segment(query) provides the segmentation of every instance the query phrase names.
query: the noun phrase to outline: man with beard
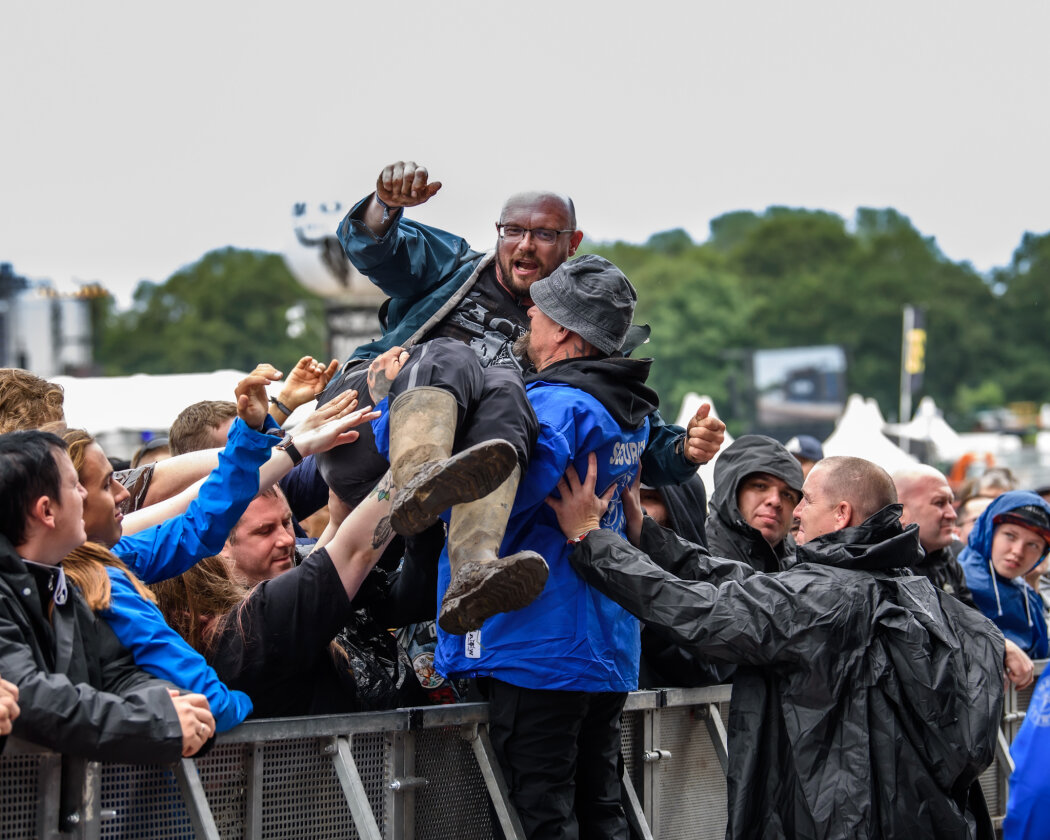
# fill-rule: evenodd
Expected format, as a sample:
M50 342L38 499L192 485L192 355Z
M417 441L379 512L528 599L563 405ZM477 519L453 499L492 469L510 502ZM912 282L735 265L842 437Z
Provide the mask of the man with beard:
M795 515L800 519L796 564L785 571L762 575L744 563L720 559L656 526L626 493L624 504L631 543L606 530L591 530L574 551L571 564L589 584L698 653L737 666L729 716L728 837L909 837L992 838L994 833L978 778L994 757L1003 700L1003 635L985 618L906 570L921 558L916 526L902 527L893 480L881 468L860 458L830 457L817 464L806 479ZM603 507L590 476L582 486L569 473L556 504L564 535L590 527Z
M517 457L511 457L511 474L488 497L452 506L446 547L440 561L438 586L444 600L436 650L437 671L452 677L479 677L489 697L492 740L514 803L529 838L584 836L627 838L618 774L619 718L627 692L637 687L639 644L639 624L616 604L590 590L567 566L570 550L546 501L569 464L581 467L594 452L603 487L609 487L610 507L600 526L623 532L623 514L617 495L636 475L649 435L649 417L657 395L645 384L651 360L628 359L619 353L633 314L637 294L625 276L604 258L587 256L561 265L531 287L530 330L515 346L536 368L525 377L529 403L535 411L536 439L527 471L519 472ZM445 389L432 383L441 377L428 351L433 341L415 351L393 383L390 397L400 401L414 392ZM455 379L454 403L484 410L483 381L469 373ZM509 565L529 571L541 592L521 599L521 587L507 584L513 577L497 573ZM378 419L374 428L381 450L396 427L396 411ZM461 420L466 433L487 431L469 409Z

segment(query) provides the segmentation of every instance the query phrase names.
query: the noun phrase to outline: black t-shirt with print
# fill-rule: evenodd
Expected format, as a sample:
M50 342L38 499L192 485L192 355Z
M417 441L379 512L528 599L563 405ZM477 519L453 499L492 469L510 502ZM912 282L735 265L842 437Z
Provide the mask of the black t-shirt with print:
M482 366L497 366L522 368L512 351L513 342L528 330L527 308L531 303L516 297L500 284L496 277L494 264L490 264L480 274L474 285L455 309L426 334L426 339L450 337L468 344L475 352Z

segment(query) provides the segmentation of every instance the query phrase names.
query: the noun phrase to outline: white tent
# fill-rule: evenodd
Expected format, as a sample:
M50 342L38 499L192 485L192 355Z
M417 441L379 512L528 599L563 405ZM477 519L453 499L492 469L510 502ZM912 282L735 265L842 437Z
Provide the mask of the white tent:
M926 396L920 402L913 418L910 422L901 424L887 424L884 430L899 437L931 444L940 460L953 461L966 452L961 437L943 418L932 397Z
M844 455L864 458L877 464L890 473L917 462L916 458L906 453L886 437L881 430L885 424L880 411L874 400L866 400L859 395L855 394L850 397L834 431L823 444L824 456Z
M710 416L720 419L719 415L712 399L705 395L699 395L694 392L690 392L684 397L675 423L680 426L685 427L703 403L708 403L712 406ZM697 469L704 484L709 500L714 492L714 465L718 457L717 453L714 459ZM734 439L727 431L720 452L730 445Z
M128 376L75 378L63 376L52 379L65 390L64 408L67 424L72 427L82 428L95 435L124 430L167 430L178 414L189 405L202 400L232 400L235 386L246 374L231 370L222 370L209 373L160 375L139 374Z
M234 400L234 387L247 374L232 370L221 370L209 373L157 375L139 374L129 376L76 378L65 376L56 377L50 380L64 387L64 412L67 425L73 428L83 428L98 439L109 456L129 457L144 440L143 432L164 435L178 414L189 405L204 400ZM297 409L285 425L290 428L305 418L313 406L312 402ZM270 385L267 393L276 396L282 387L281 381Z

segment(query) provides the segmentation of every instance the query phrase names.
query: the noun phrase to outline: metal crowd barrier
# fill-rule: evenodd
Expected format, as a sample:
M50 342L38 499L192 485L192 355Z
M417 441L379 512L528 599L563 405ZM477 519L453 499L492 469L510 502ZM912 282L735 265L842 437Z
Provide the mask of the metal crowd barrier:
M482 840L493 837L497 821L508 839L522 836L487 734L487 704L462 704L349 715L250 721L219 737L209 755L170 767L89 763L10 739L0 762L0 838L85 838L159 838L355 840ZM623 714L624 804L636 835L643 840L723 839L726 825L726 728L730 686L642 691L630 694ZM997 759L981 778L990 809L1001 824L1012 766L1008 750L1032 694L1008 691Z

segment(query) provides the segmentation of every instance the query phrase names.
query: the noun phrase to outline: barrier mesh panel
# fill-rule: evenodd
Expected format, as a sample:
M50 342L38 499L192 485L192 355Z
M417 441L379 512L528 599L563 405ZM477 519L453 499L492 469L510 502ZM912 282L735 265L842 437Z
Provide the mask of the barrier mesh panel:
M26 838L38 836L36 831L39 793L39 774L42 761L41 756L27 755L13 755L0 760L0 838Z
M359 837L334 766L332 752L324 752L329 739L306 739L265 745L262 802L262 837L277 840L296 838L315 838L319 840L340 840ZM355 752L355 763L359 760Z
M217 828L223 840L237 840L244 837L245 823L247 819L247 800L249 745L242 744L218 745L206 756L196 761L203 788Z
M643 732L644 716L642 712L634 711L627 711L621 715L621 749L626 771L634 787L636 793L640 799L642 792L641 788L643 763L641 756L644 749Z
M659 748L671 751L671 758L659 761L654 796L657 801L656 810L659 815L659 837L663 840L682 838L721 840L725 837L727 817L725 776L712 744L705 721L695 717L690 709L663 708L659 716Z
M493 836L487 790L469 742L461 738L459 726L450 728L419 731L415 737L415 775L428 779L428 784L415 793L415 828L417 840L486 840Z
M101 820L101 838L149 838L153 840L167 840L171 838L194 838L194 833L179 787L172 771L168 768L119 764L102 764L100 805L102 813L111 812L113 817Z

